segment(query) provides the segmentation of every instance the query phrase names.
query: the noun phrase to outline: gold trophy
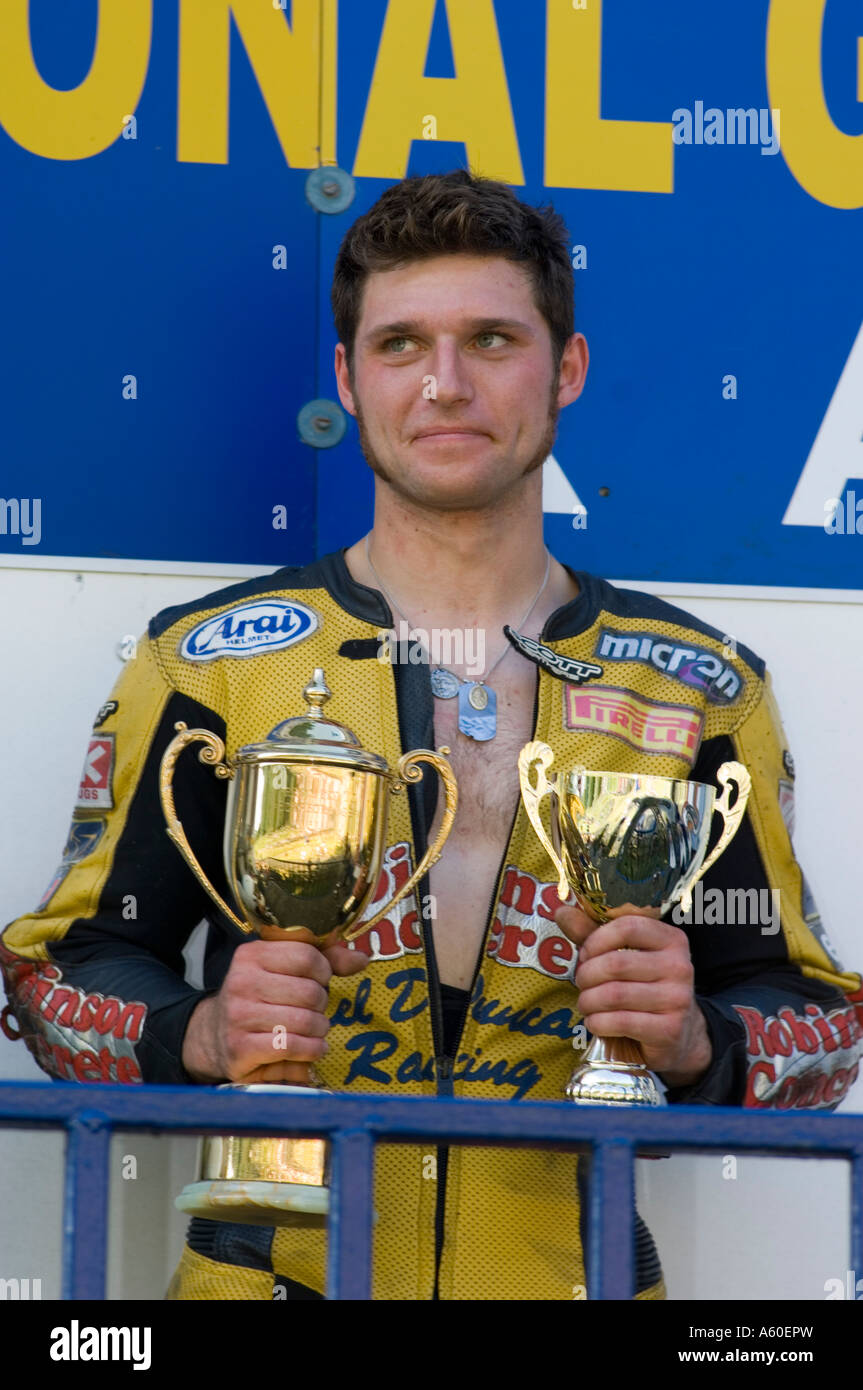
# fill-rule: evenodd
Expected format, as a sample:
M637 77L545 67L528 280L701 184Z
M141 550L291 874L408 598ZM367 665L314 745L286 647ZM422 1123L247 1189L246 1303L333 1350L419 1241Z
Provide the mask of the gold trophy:
M522 748L518 763L521 794L530 822L559 873L558 894L565 903L572 892L580 908L598 924L626 914L641 914L658 920L678 902L685 914L690 909L693 887L729 845L743 817L752 784L746 768L738 762L724 762L716 773L722 792L718 800L713 785L651 775L590 771L578 766L547 775L555 754L547 744L533 740ZM577 1104L663 1105L666 1101L656 1078L648 1068L638 1042L631 1039L595 1037L565 1089L566 1097ZM723 828L713 851L706 857L714 810L722 816ZM549 795L552 839L546 832L540 813L540 802ZM734 807L729 805L731 781L738 785Z
M322 707L332 694L319 667L303 692L308 710L277 725L262 743L243 747L228 761L223 741L210 731L176 723L177 734L164 753L160 773L160 793L169 836L219 909L244 933L270 940L307 942L324 949L339 941L350 941L384 917L412 889L439 858L453 823L457 804L456 780L445 754L422 749L403 754L393 772L383 757L362 749L352 731L322 716ZM214 1136L202 1139L199 1181L186 1187L175 1202L181 1210L204 1218L263 1225L324 1225L328 1208L329 1144L324 1139ZM389 795L422 778L421 762L431 764L442 778L446 807L437 837L411 876L381 910L357 926L378 884L385 844ZM230 779L223 846L227 878L242 915L236 915L207 879L177 818L171 784L178 755L195 741L205 744L198 756L222 779ZM288 1092L322 1086L310 1064L308 1084L300 1088L284 1085L227 1085L230 1090Z

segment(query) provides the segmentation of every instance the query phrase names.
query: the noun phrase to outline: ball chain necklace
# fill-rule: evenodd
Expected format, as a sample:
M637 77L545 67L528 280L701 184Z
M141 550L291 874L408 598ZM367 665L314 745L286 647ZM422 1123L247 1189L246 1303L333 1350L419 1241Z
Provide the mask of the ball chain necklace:
M437 698L446 699L458 696L458 728L465 735L477 741L485 741L494 737L497 731L496 710L496 694L487 682L510 648L506 645L486 673L476 681L464 680L448 669L438 665L431 671L431 685L433 693ZM417 630L385 587L371 559L368 533L365 539L365 554L370 569L379 587L391 606L407 624L409 632ZM546 550L546 564L544 578L521 621L516 626L518 630L522 629L546 587L550 571L550 552Z

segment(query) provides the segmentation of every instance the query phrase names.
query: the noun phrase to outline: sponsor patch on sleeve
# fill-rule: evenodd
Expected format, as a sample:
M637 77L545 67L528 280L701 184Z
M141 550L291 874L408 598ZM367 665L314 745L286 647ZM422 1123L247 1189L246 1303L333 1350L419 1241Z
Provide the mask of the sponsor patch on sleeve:
M42 1068L63 1081L141 1084L142 1076L135 1046L141 1039L148 1011L147 1003L88 991L66 981L62 970L54 964L38 964L17 958L0 944L0 959L7 981L7 992L22 1035Z
M802 884L802 911L806 925L837 970L843 973L845 968L837 948L830 937L824 925L810 886L806 877L801 870Z
M626 689L596 686L581 688L567 684L564 689L564 726L568 731L601 733L622 741L639 752L680 758L691 765L694 761L700 745L704 722L704 714L690 707L653 701Z
M76 804L76 809L83 810L113 809L112 783L115 747L115 734L109 733L92 736L90 740L82 772Z
M844 1006L826 1011L813 1001L803 1005L799 1012L790 1006L780 1007L775 1014L764 1015L755 1007L740 1005L733 1006L746 1027L748 1062L747 1085L744 1106L757 1108L796 1109L832 1108L841 1100L858 1076L863 1040L861 1013L854 998L848 996Z
M784 779L779 779L778 786L778 800L784 823L788 832L789 838L793 838L795 822L794 786L791 781Z
M239 605L201 622L182 638L178 650L181 657L190 662L207 662L227 657L248 657L285 648L308 637L320 627L320 619L313 610L298 602L272 599Z
M74 864L81 862L93 852L101 840L108 823L100 817L83 821L72 821L61 861L37 906L37 911L41 911L46 907Z
M119 702L115 700L107 700L100 708L95 719L93 726L94 731L102 726L119 708Z

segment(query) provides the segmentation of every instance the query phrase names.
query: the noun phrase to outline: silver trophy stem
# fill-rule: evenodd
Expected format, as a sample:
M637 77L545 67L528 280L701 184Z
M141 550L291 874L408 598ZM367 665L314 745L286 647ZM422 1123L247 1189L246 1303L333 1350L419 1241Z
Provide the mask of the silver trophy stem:
M597 1036L593 1038L582 1063L576 1068L565 1089L565 1097L573 1103L602 1105L611 1103L646 1106L661 1106L666 1104L664 1093L656 1077L648 1068L636 1042L626 1038L601 1038Z

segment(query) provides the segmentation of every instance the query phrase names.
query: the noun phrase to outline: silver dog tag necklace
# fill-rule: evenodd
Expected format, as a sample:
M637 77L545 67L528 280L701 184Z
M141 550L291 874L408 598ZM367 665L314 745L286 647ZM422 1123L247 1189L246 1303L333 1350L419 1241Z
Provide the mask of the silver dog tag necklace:
M483 676L477 681L464 680L448 669L438 665L431 670L431 689L436 698L447 699L458 697L458 728L462 733L476 741L487 741L495 736L497 729L496 707L497 703L495 691L488 684L491 675L510 649L508 643ZM385 587L371 559L368 533L365 539L365 552L369 567L379 587L391 606L407 624L410 632L416 629ZM547 549L546 567L543 580L523 617L516 627L521 630L543 593L549 578L551 556Z

